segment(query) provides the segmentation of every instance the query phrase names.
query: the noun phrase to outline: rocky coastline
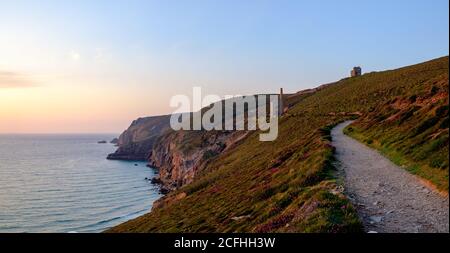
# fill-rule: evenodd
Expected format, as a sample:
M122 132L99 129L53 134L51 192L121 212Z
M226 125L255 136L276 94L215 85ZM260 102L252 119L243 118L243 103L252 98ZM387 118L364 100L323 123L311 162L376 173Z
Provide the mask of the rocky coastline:
M209 160L230 148L233 144L240 140L246 135L247 131L174 131L170 129L170 116L158 116L137 119L120 136L117 142L118 149L113 153L108 155L107 159L114 160L139 161L144 161L148 162L148 166L159 170L159 175L155 178L151 179L151 182L160 186L161 193L166 194L192 182L198 172L202 170Z

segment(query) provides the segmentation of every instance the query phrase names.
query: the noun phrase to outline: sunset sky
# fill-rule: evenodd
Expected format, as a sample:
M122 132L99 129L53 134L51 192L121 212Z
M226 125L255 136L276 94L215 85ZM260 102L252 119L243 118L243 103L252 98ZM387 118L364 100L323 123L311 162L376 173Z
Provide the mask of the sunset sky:
M193 86L202 86L204 93L223 95L274 92L283 86L289 93L344 78L353 66L360 64L365 72L395 68L428 60L449 54L449 25L448 0L312 1L273 1L257 0L199 1L195 0L161 1L62 0L46 1L0 0L0 133L120 133L137 117L170 113L169 100L172 95L181 94L191 95Z

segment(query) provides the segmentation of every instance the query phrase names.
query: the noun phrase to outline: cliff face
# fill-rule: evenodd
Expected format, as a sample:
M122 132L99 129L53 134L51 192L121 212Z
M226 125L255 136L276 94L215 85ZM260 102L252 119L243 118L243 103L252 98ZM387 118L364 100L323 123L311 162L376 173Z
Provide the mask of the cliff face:
M131 125L120 137L118 143L119 149L114 153L109 155L107 159L124 160L143 160L148 161L150 166L157 168L159 171L159 178L153 180L161 185L162 192L167 192L175 190L184 185L191 183L196 175L205 167L207 163L242 139L247 135L248 131L173 131L170 127L170 115L163 116L142 118L134 121ZM225 108L225 101L220 101L223 108ZM204 107L203 111L210 107Z
M165 116L148 117L135 120L128 129L121 134L117 143L119 147L115 153L108 155L107 159L116 160L148 161L149 165L158 169L160 176L155 181L161 184L161 191L168 192L177 189L182 186L192 182L195 176L206 164L210 160L224 151L245 135L245 132L214 131L173 131L170 127L170 115Z
M159 137L166 131L170 129L170 115L165 115L163 116L140 118L132 122L129 128L121 134L117 144L119 147L115 153L108 155L107 159L116 160L148 160L156 140Z
M175 190L184 185L191 183L196 175L205 167L208 162L232 146L247 134L243 131L238 132L220 131L172 131L157 139L157 144L154 145L149 161L151 166L158 168L160 173L158 181L161 183L163 192Z

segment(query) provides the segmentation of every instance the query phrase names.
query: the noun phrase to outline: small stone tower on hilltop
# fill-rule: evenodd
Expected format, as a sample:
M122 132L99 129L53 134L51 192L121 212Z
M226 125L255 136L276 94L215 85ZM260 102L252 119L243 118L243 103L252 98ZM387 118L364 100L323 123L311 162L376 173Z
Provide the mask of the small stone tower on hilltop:
M361 67L357 66L356 68L355 66L351 72L351 77L357 77L362 75L362 71Z

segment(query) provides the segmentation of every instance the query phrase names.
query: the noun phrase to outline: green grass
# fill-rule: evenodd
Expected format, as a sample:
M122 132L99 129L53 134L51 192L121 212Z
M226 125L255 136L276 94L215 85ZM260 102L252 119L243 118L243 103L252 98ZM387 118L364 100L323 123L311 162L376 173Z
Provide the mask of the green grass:
M344 120L351 118L350 113L359 112L364 115L359 122L367 122L362 119L377 120L375 126L364 125L370 134L359 132L359 125L355 125L353 136L362 140L369 140L372 146L378 145L396 150L404 143L405 147L399 150L407 150L416 157L419 153L409 146L414 131L402 134L397 125L378 129L376 125L396 113L394 109L382 106L391 104L394 99L407 96L412 100L422 96L427 91L438 93L441 89L432 88L434 82L448 76L448 56L433 61L392 71L367 74L360 77L342 80L315 93L304 97L285 115L280 119L278 140L266 144L258 140L258 132L252 133L239 145L214 157L203 170L199 171L194 182L179 189L164 198L166 204L148 214L113 228L107 232L305 232L324 232L328 233L349 232L362 232L362 226L353 207L345 196L337 192L338 184L334 176L333 157L334 149L331 145L329 132L332 126ZM448 141L441 140L436 143L429 142L422 145L429 153L425 160L436 165L440 162L436 146L441 150L448 149ZM409 115L405 115L403 121L408 122L416 117L424 118L421 109ZM443 119L423 123L429 127L435 128L445 123ZM448 176L448 157L441 162L447 166L435 170ZM392 155L392 159L400 163L405 156L403 151L396 156ZM426 117L432 117L437 109L429 109ZM418 170L422 160L410 168ZM384 130L388 130L386 138L382 138ZM181 193L187 193L184 198L178 199ZM439 112L443 118L449 112ZM422 132L417 139L425 137Z
M449 180L448 175L448 143L449 139L448 122L448 74L445 73L427 81L414 85L411 92L407 91L403 94L381 104L375 109L346 128L345 133L380 151L396 164L403 167L412 173L429 181L442 191L448 191Z

